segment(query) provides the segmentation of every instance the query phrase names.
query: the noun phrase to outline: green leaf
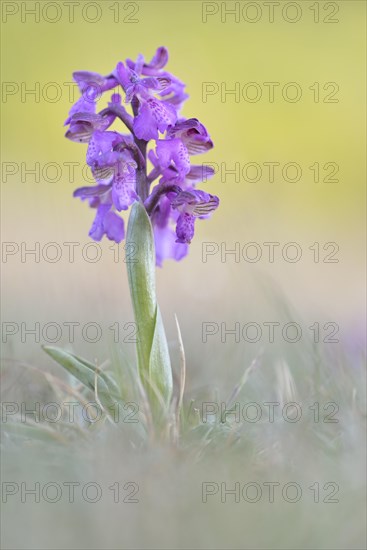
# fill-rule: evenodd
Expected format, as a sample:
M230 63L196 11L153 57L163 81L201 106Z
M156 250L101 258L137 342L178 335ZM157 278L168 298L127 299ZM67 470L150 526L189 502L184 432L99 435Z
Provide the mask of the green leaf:
M67 438L57 430L54 430L42 423L38 424L29 422L25 423L20 420L18 421L14 421L8 422L2 425L2 432L11 434L15 436L33 440L35 439L48 442L51 441L59 443L67 443Z
M165 402L168 403L171 397L172 391L172 373L168 346L163 323L159 307L157 304L155 323L154 324L153 338L149 360L149 379L152 383L160 392Z
M103 407L113 416L116 409L116 404L120 401L117 396L116 385L104 372L99 370L96 366L83 359L78 357L59 348L51 346L43 346L44 351L71 374L88 388L96 393L95 381L97 377L97 395Z
M140 375L149 395L154 399L154 389L158 390L164 402L168 404L172 394L172 373L168 348L165 332L156 298L155 275L155 252L153 232L150 220L143 205L136 201L132 207L128 224L126 240L126 248L129 253L127 264L128 277L135 318L138 330L137 354Z

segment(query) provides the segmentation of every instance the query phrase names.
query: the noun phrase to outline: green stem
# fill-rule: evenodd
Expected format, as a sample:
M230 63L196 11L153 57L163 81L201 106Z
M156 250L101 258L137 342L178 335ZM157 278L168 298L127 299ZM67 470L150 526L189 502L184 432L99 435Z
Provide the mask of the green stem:
M129 219L126 238L126 245L134 252L134 256L127 263L128 278L135 319L138 330L137 354L139 371L142 382L146 389L154 410L163 402L168 406L172 393L172 374L167 341L156 296L155 277L155 252L153 232L149 217L143 205L139 202L135 202L132 207Z
M147 142L136 137L132 131L135 144L139 151L142 161L136 172L136 191L140 200L136 202L132 206L127 229L126 244L134 254L127 263L128 278L135 319L138 331L137 351L139 375L148 395L152 407L153 417L157 420L162 417L162 404L167 408L170 402L172 394L172 373L166 336L156 296L155 277L155 249L153 232L149 216L143 203L148 198L150 183L147 177L146 158ZM133 116L137 116L140 104L135 96L132 101Z

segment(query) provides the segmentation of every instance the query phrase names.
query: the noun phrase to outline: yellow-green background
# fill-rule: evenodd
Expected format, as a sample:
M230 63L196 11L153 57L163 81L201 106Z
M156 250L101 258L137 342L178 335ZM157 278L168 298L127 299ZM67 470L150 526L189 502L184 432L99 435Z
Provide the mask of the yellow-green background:
M171 57L167 68L186 82L190 97L182 114L197 117L206 125L216 146L205 159L232 167L235 162L298 162L304 170L300 183L281 182L235 183L230 176L226 184L217 176L203 187L219 196L222 204L210 222L200 222L188 258L177 264L168 261L158 273L159 297L170 337L174 339L173 312L180 318L191 364L200 371L201 321L277 321L276 306L269 304L266 287L271 294L278 284L301 317L313 321L325 319L339 323L346 336L352 333L363 317L364 253L365 107L365 3L361 1L339 1L338 24L313 23L310 2L302 2L303 16L299 23L289 24L277 16L273 25L266 20L264 6L262 20L257 23L220 22L219 14L203 23L201 1L139 1L138 24L114 23L109 2L101 2L102 21L92 24L81 20L81 6L76 8L75 23L68 23L65 9L60 23L34 22L31 15L23 24L18 13L2 25L2 79L6 82L25 83L29 87L56 82L64 89L59 102L34 101L33 96L21 103L20 93L2 102L2 162L47 163L84 162L86 146L65 140L63 124L70 106L63 82L69 82L74 70L89 70L108 74L118 61L143 53L149 60L158 45L167 45ZM22 322L107 321L132 321L124 264L115 264L105 242L103 260L93 265L79 259L73 265L64 260L56 264L28 261L22 264L18 255L3 265L3 320ZM59 183L35 182L30 176L24 184L15 176L2 185L2 236L4 241L35 243L78 241L85 245L93 211L71 196L74 188L85 182L69 183L66 176ZM262 260L259 264L222 262L218 256L202 264L200 247L203 241L226 242L230 249L234 242L297 241L307 257L295 265L279 260L272 264ZM201 101L202 82L225 82L230 89L237 82L298 82L303 88L302 100L294 104L283 101L278 90L273 105L263 99L257 103L235 102L231 96L224 104L217 95ZM307 247L316 242L336 241L340 246L338 264L313 263ZM340 165L339 183L314 183L307 167L317 161L321 164L332 161ZM313 103L309 85L331 81L339 83L338 103ZM15 346L6 352L27 359L40 352L31 343ZM95 347L87 353L99 356L103 353ZM83 349L83 342L76 342L75 349ZM215 352L222 353L217 340ZM322 16L325 2L319 2Z

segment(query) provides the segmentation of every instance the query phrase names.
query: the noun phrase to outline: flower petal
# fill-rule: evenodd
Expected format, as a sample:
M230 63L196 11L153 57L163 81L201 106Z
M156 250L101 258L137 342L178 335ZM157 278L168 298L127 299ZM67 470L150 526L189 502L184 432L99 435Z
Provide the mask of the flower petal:
M192 189L187 191L183 191L176 196L172 201L172 207L179 210L182 213L187 213L195 217L202 217L207 215L218 207L219 203L219 197L212 195L200 190L194 190Z
M195 217L187 213L182 213L177 220L176 231L177 238L176 243L190 243L194 235L194 229Z
M149 140L158 138L158 129L161 133L165 132L168 126L175 124L177 118L177 114L174 108L170 105L153 98L149 98L143 102L138 115L134 121L134 132L139 139Z
M136 164L132 158L132 154L129 148L131 145L131 141L130 136L124 136L116 132L105 132L95 131L90 140L86 158L88 165L95 169L99 168L112 167L120 160L129 160L131 165Z
M74 104L69 111L69 115L64 124L66 125L71 123L72 118L77 114L86 114L86 113L90 114L95 115L96 109L96 103L95 99L90 99L86 97L82 96Z
M134 120L133 129L136 136L140 139L147 141L158 138L158 130L156 121L151 111L145 102L140 109L138 116Z
M168 226L164 227L154 226L155 249L156 253L156 262L157 266L162 267L163 260L172 259L178 262L188 254L188 244L184 243L177 243L174 230Z
M143 68L143 72L144 74L144 69L154 69L156 70L161 69L167 64L169 56L168 51L165 47L160 47L156 50L155 54L151 60L148 64L144 64Z
M104 92L117 86L118 82L116 78L111 74L106 77L94 72L86 71L78 71L73 73L73 78L77 83L79 88L82 93L88 90L88 89L97 91L97 96Z
M83 200L101 196L108 192L110 190L110 186L106 185L99 185L95 186L88 186L79 188L74 191L73 196L81 198Z
M104 217L103 222L103 229L105 233L109 240L112 240L119 244L123 240L125 233L124 227L124 223L123 219L113 212L109 211Z
M173 163L179 175L183 178L190 170L190 159L186 147L180 139L172 139L168 140L158 140L156 150L161 168L166 169Z
M131 84L131 70L127 67L121 62L119 62L116 67L116 72L115 70L116 77L119 83L126 92L127 87Z
M117 173L115 176L112 186L112 200L115 207L118 211L127 210L134 201L138 199L135 189L136 179L136 174L134 168L128 165L128 163L121 163L117 168Z
M100 241L102 238L105 232L103 224L104 218L107 213L110 209L110 204L100 204L97 209L96 215L91 228L88 235L96 241Z
M190 172L186 175L185 180L192 185L203 181L205 182L215 174L215 170L211 166L205 165L191 165Z

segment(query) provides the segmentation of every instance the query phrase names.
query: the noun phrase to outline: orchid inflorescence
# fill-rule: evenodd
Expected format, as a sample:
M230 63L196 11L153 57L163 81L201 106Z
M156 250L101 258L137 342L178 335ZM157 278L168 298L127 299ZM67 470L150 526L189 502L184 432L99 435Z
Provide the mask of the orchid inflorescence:
M164 69L168 60L168 50L161 46L148 64L140 54L135 62L129 59L119 63L111 74L103 76L97 73L84 71L75 72L73 76L82 95L73 106L65 123L69 126L65 136L75 142L88 143L86 159L97 185L90 187L81 187L74 192L74 196L88 201L90 206L96 209L96 215L89 234L95 241L100 241L104 235L119 244L125 237L124 221L118 213L129 208L137 200L144 205L153 227L157 265L162 265L163 260L170 258L179 260L187 254L189 245L194 235L194 226L197 218L207 218L219 203L218 197L197 189L195 185L211 177L215 171L208 165L191 165L190 157L212 149L213 143L204 126L195 118L186 119L179 116L179 112L187 96L184 83ZM109 105L97 114L97 103L103 93L113 90ZM116 119L122 120L129 133L123 134L110 128ZM131 104L131 115L122 103L121 87L125 95L125 104ZM153 166L148 174L147 158Z

